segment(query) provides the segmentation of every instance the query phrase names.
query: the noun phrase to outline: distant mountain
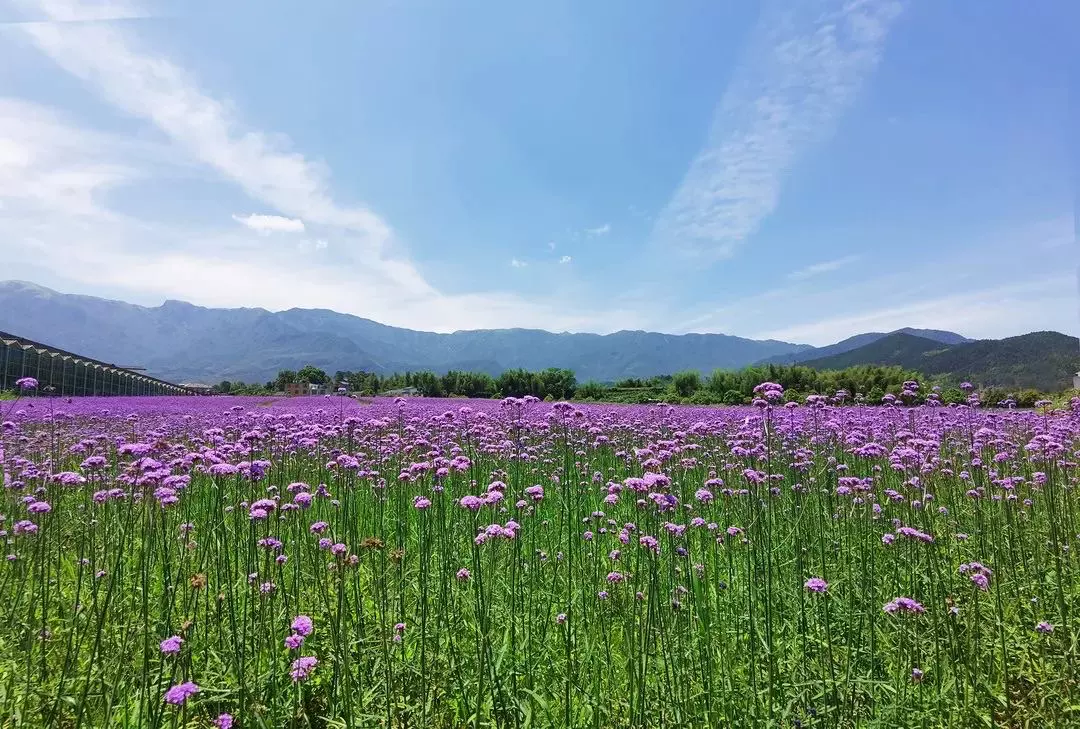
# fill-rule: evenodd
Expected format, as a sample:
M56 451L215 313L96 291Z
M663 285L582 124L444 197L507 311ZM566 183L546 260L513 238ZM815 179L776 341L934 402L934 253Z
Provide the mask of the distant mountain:
M1032 388L1044 391L1059 391L1072 386L1072 375L1080 369L1080 340L1057 332L1043 331L997 340L980 340L951 344L899 331L887 335L855 349L825 357L803 361L804 365L818 369L837 369L866 364L897 365L929 375L945 375L958 382L966 380L984 386L998 386L1017 389Z
M905 334L932 340L944 344L958 344L973 341L957 333L948 331L928 329L902 328L889 333L873 332L858 334L831 345L809 348L774 356L764 360L761 364L787 364L800 363L832 356L858 349L892 334Z
M626 330L609 335L557 333L524 329L478 330L440 334L399 328L328 310L302 309L274 312L261 309L215 309L172 300L153 308L87 296L63 294L28 282L0 282L0 329L91 357L119 364L146 367L149 373L168 380L214 382L224 379L262 382L273 378L281 368L297 369L309 363L326 370L367 370L385 374L409 370L482 370L494 375L510 368L572 368L580 381L643 377L689 369L738 368L769 357L800 352L810 346L770 340L761 341L719 334L675 335Z
M848 350L829 356L805 360L799 363L817 369L843 369L848 367L866 364L895 364L915 369L914 362L922 363L925 355L930 352L943 350L951 346L931 339L902 332L894 332L874 339L854 349Z

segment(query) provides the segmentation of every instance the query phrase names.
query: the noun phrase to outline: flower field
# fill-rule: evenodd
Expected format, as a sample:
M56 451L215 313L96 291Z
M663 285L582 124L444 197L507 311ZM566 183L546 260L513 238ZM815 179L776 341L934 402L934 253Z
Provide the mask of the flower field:
M0 404L3 427L3 527L7 557L0 570L0 724L15 727L368 727L1057 726L1080 725L1080 593L1078 468L1080 404L1059 411L986 411L971 407L844 406L835 397L796 407L773 405L780 392L766 382L755 407L685 408L502 401L318 398L28 398Z

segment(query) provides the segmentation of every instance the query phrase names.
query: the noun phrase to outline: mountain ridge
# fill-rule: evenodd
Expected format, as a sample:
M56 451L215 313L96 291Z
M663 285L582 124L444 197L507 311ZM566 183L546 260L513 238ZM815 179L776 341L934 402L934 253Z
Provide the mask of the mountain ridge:
M102 360L144 366L149 373L167 380L216 382L222 379L264 382L273 378L279 369L298 369L308 363L325 370L368 370L384 375L395 372L429 370L442 373L452 369L498 373L515 368L534 370L557 367L573 370L580 382L643 378L685 370L735 369L754 364L801 364L821 370L864 364L895 364L933 376L970 379L981 384L1063 390L1080 364L1080 342L1057 332L1038 332L997 340L975 340L944 330L904 328L889 332L864 332L822 347L771 340L756 340L724 334L671 334L626 329L608 334L556 332L530 328L459 330L449 333L417 331L327 309L293 308L276 312L259 307L211 308L172 298L152 307L80 294L65 294L30 282L0 281L0 329Z
M0 281L0 329L99 359L138 364L159 377L175 381L230 379L261 382L272 378L278 370L311 364L330 371L368 369L385 375L396 371L466 369L486 362L489 375L520 366L527 369L563 367L573 370L581 381L650 376L688 369L738 368L775 355L810 349L809 345L769 340L755 340L723 334L669 334L631 330L604 334L553 332L529 328L462 330L451 333L424 332L387 325L366 318L325 309L290 309L274 313L262 308L217 309L169 298L159 306L146 306L79 294L65 294L31 282Z
M1072 375L1080 369L1080 339L1057 332L1041 331L996 340L986 339L950 344L897 331L855 349L820 358L805 360L799 363L817 370L840 369L861 365L896 365L932 376L943 376L956 382L968 380L980 385L1048 391L1064 390L1072 386Z
M765 359L759 364L795 364L843 353L865 346L890 335L899 333L926 338L946 344L957 344L974 341L957 333L943 330L904 327L890 332L867 332L854 335L833 344L775 356Z

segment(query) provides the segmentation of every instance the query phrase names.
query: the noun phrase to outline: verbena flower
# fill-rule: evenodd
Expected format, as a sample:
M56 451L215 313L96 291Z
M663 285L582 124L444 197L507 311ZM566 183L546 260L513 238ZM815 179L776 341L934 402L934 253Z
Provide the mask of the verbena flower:
M179 652L184 641L181 637L174 635L160 642L160 651L164 654L175 654Z
M313 621L308 615L298 615L293 620L291 624L292 631L304 637L310 636L313 631Z
M911 598L905 597L897 597L887 603L883 606L883 610L887 613L892 614L900 614L904 613L913 614L920 614L925 613L925 609L923 605Z
M200 691L200 687L196 684L190 681L179 684L173 686L166 691L163 698L165 702L174 705L181 705L185 703L189 697Z
M291 664L290 675L294 682L301 682L307 679L314 670L318 664L318 659L312 656L306 656L295 659Z

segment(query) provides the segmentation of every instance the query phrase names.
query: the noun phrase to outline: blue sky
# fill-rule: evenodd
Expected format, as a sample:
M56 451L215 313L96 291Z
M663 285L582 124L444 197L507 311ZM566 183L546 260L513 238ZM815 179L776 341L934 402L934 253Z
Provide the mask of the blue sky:
M748 3L549 0L543 3L362 1L96 2L0 0L0 278L27 279L68 292L108 296L153 306L170 297L210 306L326 307L416 329L439 330L519 326L576 331L705 331L824 344L858 332L913 326L952 329L973 337L997 337L1041 329L1078 333L1075 185L1077 119L1069 114L1069 28L1080 22L1080 11L1070 2L838 0Z

